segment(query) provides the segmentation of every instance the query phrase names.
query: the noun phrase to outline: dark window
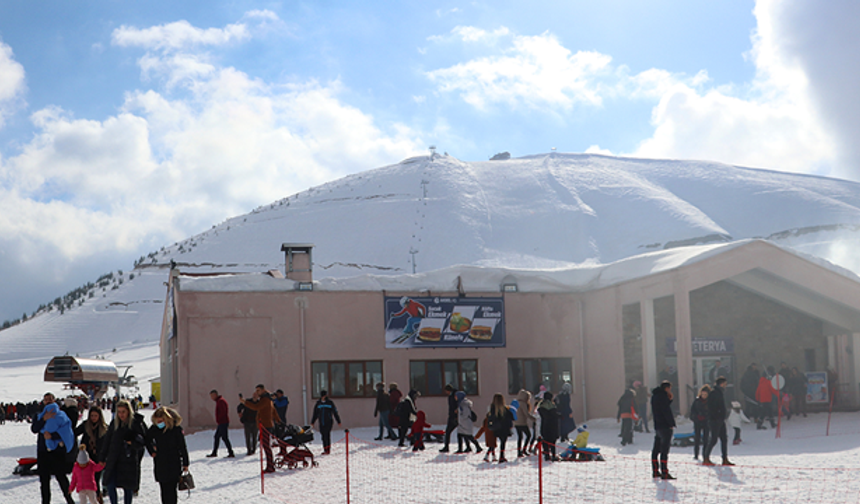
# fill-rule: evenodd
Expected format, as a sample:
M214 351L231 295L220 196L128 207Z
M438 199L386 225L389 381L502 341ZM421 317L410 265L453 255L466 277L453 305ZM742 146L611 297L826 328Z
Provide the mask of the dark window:
M444 385L451 384L458 390L462 390L468 395L478 395L477 360L441 360L439 361L410 361L410 386L425 396L439 396L444 395Z
M572 358L548 358L544 359L508 359L508 393L515 396L521 388L533 393L539 392L539 386L543 385L554 394L558 393L565 382L572 382Z
M312 397L316 398L320 397L320 391L327 390L331 397L375 397L375 384L383 381L381 361L346 361L342 362L312 362Z

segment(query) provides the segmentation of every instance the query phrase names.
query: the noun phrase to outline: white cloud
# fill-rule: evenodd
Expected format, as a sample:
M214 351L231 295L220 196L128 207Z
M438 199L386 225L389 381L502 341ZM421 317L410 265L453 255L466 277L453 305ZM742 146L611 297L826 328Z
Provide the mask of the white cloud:
M23 66L14 59L12 48L0 41L0 128L2 128L8 115L22 105L24 90L25 92L25 74Z
M554 35L546 33L538 36L514 36L511 47L501 54L476 59L450 67L427 72L427 76L437 84L440 92L456 92L469 104L482 110L494 103L501 103L513 107L523 105L529 108L549 108L558 107L569 109L576 104L600 105L602 100L595 85L595 80L609 71L611 58L598 52L582 51L574 53L562 46ZM478 36L461 26L460 33L468 33L470 37Z
M757 28L752 38L753 47L748 56L756 66L756 75L747 92L740 93L733 89L699 89L680 83L662 91L658 102L651 115L655 130L652 137L642 142L633 154L639 156L708 159L743 165L797 172L837 175L846 173L837 168L837 145L813 99L807 73L799 63L785 34L779 34L776 11L785 10L796 11L799 5L765 0L756 5Z
M566 49L551 32L536 36L512 35L508 47L487 47L491 54L427 73L439 93L455 93L464 101L481 111L497 106L541 112L563 118L576 106L599 107L607 100L647 100L655 103L652 113L653 134L629 154L646 157L703 159L789 171L845 176L848 172L843 166L854 167L856 177L860 176L860 97L855 93L860 81L860 35L846 19L860 18L860 4L853 3L840 14L837 8L822 8L813 1L759 0L755 12L758 24L748 56L756 66L755 79L748 83L714 83L704 69L691 77L655 67L633 75L625 65L613 65L610 55ZM452 31L463 44L490 37L483 29L459 26ZM831 40L826 52L815 47L817 39ZM809 68L826 67L817 73Z
M852 0L835 0L821 3L811 0L758 0L754 11L758 22L755 57L757 66L765 72L768 79L788 86L794 83L805 98L804 106L815 111L816 125L831 135L834 152L834 175L860 179L860 143L856 142L860 134L860 95L856 92L860 85L860 32L857 28L857 21L860 17L860 3Z
M223 28L214 28L202 29L193 26L185 20L175 22L143 29L123 25L112 32L112 44L123 47L139 47L156 50L170 50L191 49L201 46L216 46L245 40L251 37L246 25L241 23L228 25Z
M233 68L219 66L189 48L189 43L170 42L183 51L150 51L139 60L144 75L157 73L166 84L182 86L181 98L156 87L129 92L120 113L101 121L77 118L58 107L45 108L30 115L38 133L18 154L0 160L0 234L17 255L40 249L57 250L56 262L65 264L110 251L131 253L145 244L162 244L177 240L216 222L336 177L397 161L423 150L424 144L412 130L400 124L379 125L373 117L339 100L344 90L340 82L324 83L275 84L255 79ZM168 47L158 42L146 42L141 47ZM200 33L191 26L187 33ZM26 257L9 258L23 262ZM145 28L138 33L154 33Z

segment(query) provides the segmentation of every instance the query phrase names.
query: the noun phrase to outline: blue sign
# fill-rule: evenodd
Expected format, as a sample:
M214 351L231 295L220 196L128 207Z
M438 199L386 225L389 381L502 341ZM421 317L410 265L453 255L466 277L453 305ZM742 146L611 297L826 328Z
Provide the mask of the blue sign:
M487 347L505 347L504 302L503 298L417 297L384 297L385 335L386 348Z

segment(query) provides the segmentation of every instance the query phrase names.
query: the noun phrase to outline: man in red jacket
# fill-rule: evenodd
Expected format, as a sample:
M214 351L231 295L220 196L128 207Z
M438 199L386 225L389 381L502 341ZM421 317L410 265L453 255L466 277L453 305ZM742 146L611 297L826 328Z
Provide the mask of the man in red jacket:
M229 408L226 400L213 389L210 393L210 397L216 404L215 414L217 426L214 439L213 451L206 457L217 457L217 452L222 438L228 451L228 458L234 458L234 453L228 436L229 422Z

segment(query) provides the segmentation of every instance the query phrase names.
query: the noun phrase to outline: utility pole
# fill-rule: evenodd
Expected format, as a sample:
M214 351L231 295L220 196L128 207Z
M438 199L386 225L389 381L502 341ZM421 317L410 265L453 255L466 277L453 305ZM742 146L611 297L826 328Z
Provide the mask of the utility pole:
M429 184L431 182L427 180L422 180L421 183L423 191L423 198L426 199L427 197L427 184Z

